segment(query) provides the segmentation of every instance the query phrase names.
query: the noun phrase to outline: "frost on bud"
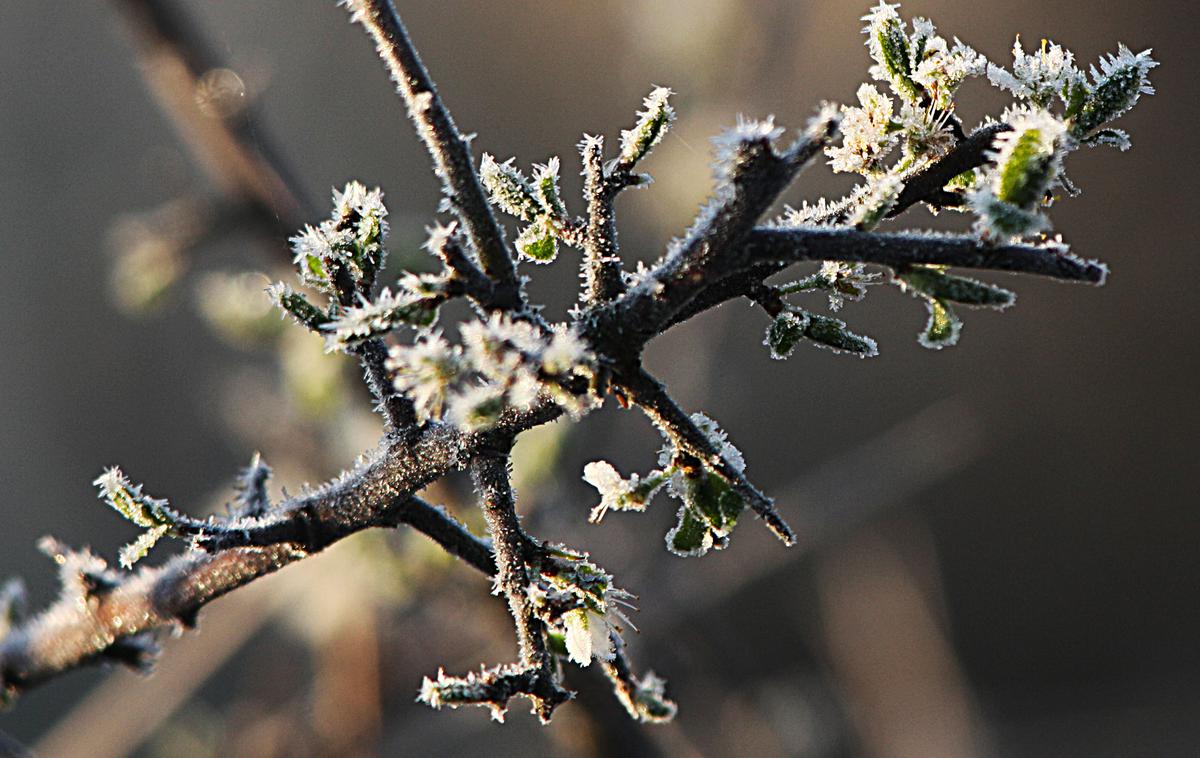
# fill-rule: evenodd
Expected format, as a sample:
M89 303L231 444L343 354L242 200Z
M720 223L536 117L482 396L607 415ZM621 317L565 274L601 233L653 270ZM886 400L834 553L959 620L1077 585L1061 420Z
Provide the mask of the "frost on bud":
M542 211L535 188L523 174L513 165L514 159L510 158L502 163L497 162L490 154L484 152L481 162L480 177L493 205L510 214L524 221L533 221Z
M354 181L348 183L342 191L333 190L333 218L339 228L349 228L355 237L355 249L352 257L353 273L360 280L371 284L385 263L386 249L382 246L389 230L387 219L388 212L383 202L383 194L379 188L370 191L361 183Z
M847 301L858 301L863 299L867 292L867 287L876 283L881 275L868 272L864 264L839 261L824 261L818 271L802 280L782 285L778 289L781 294L788 294L817 291L823 291L828 294L829 308L833 311L839 311Z
M335 266L349 258L353 251L353 236L349 231L337 229L335 223L327 221L315 227L308 225L297 235L289 240L293 254L293 262L298 268L302 283L331 292L334 286L332 279Z
M170 509L165 499L155 499L143 494L141 485L133 485L123 474L119 468L113 467L108 469L92 483L99 488L99 498L104 500L115 510L132 523L147 530L134 542L120 549L120 564L129 569L148 552L161 538L170 534L178 534L178 527L186 521L182 515Z
M595 659L607 662L613 661L625 626L635 628L621 608L633 608L629 601L634 596L614 586L612 576L588 560L586 554L575 552L561 546L549 546L549 551L528 590L536 614L545 622L553 637L558 637L561 629L560 655L564 653L576 664L586 667Z
M994 164L985 183L970 195L971 207L980 217L976 224L976 229L988 238L1021 236L1041 231L1047 224L1045 217L1036 210L1059 174L1062 151L1061 141L1066 134L1066 125L1047 111L1015 111L1008 120L1013 130L998 134L988 155Z
M359 182L351 182L341 191L333 190L334 209L331 218L314 227L310 225L289 240L303 283L331 292L336 288L335 280L338 270L345 269L358 284L369 286L383 265L385 254L383 244L388 230L386 209L379 189L369 191Z
M468 387L452 395L449 399L448 420L458 428L468 431L480 431L495 425L508 405L504 388L485 383Z
M362 300L359 306L345 308L341 314L322 326L321 330L326 333L327 351L348 350L370 340L379 338L404 325L420 328L427 328L435 322L438 314L436 299L420 297L408 292L393 293L385 288L373 301Z
M1129 111L1138 101L1142 94L1151 95L1155 92L1148 79L1149 70L1160 65L1150 57L1150 48L1135 55L1125 45L1120 45L1117 54L1101 58L1099 71L1094 65L1090 70L1092 82L1087 95L1083 97L1077 113L1068 110L1067 116L1070 120L1072 135L1081 139L1085 138L1095 129Z
M970 306L1003 309L1012 305L1015 301L1015 294L1006 289L969 278L952 275L937 267L920 266L912 268L897 275L904 288L913 290L931 299L957 303Z
M1073 62L1073 53L1050 41L1044 39L1039 49L1031 54L1025 54L1018 35L1012 50L1014 60L1012 73L994 64L988 64L987 75L990 82L999 88L1008 90L1019 98L1028 100L1039 108L1046 109L1056 96L1067 102L1082 77Z
M863 196L849 218L848 223L863 231L871 231L884 219L894 206L904 187L904 182L895 174L885 174L868 183L868 190Z
M273 472L271 468L263 460L261 454L256 451L248 467L241 472L236 482L235 487L238 493L235 500L238 516L260 516L270 508L270 501L267 489L267 484Z
M947 45L946 41L940 37L932 35L932 25L929 25L929 36L921 36L923 19L915 19L914 24L915 30L913 44L913 80L929 93L933 104L940 109L950 109L953 105L953 99L958 89L967 78L981 76L986 73L988 64L986 58L956 38L952 47Z
M313 331L319 331L332 320L326 313L310 303L304 295L293 290L283 282L268 285L266 292L271 302L286 314L291 316L296 323Z
M861 20L868 22L863 31L868 37L866 44L876 64L870 71L877 80L888 82L895 93L911 103L919 101L923 93L912 77L912 64L910 42L902 21L896 11L900 4L889 4L882 1Z
M648 154L652 148L660 142L677 115L667 100L673 93L669 88L657 87L643 100L644 110L638 112L638 121L632 129L621 131L621 150L618 160L620 165L627 169L631 168Z
M396 390L413 401L418 418L422 423L440 416L450 388L465 369L460 347L451 346L437 333L422 336L414 345L395 346L390 349L385 365L386 369L394 373L393 384Z
M618 471L608 461L593 461L584 467L583 480L597 489L601 497L601 503L593 508L588 519L590 523L599 523L609 510L626 511L624 510L643 511L649 502L667 483L674 471L673 467L667 471L653 470L644 477L633 473L628 480L621 477Z
M926 348L939 350L957 344L961 333L962 323L947 303L940 299L923 297L930 315L925 330L917 336L919 344Z
M870 84L862 84L856 93L861 107L843 106L841 123L842 145L829 145L825 150L833 171L858 173L866 175L882 169L882 162L897 144L897 127L893 121L893 101Z

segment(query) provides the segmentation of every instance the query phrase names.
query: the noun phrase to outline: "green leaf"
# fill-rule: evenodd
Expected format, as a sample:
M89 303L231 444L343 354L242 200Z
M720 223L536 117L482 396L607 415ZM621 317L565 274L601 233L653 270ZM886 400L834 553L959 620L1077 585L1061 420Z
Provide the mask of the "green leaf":
M962 324L948 304L943 301L932 298L924 298L929 312L929 318L925 330L918 338L919 343L924 347L937 350L955 345L960 337Z
M818 346L840 353L855 354L862 358L875 357L878 353L878 347L874 340L863 335L859 335L848 330L846 323L838 319L813 313L806 313L808 321L804 336Z
M538 263L549 263L557 257L558 251L558 242L556 234L546 218L525 228L518 237L516 243L518 250L527 257Z
M666 542L669 552L681 557L696 557L704 555L713 545L713 536L706 521L686 505L682 505L678 513L678 524L666 534Z
M938 268L919 266L899 274L897 278L907 286L933 299L958 303L971 306L1004 309L1015 303L1015 294L1008 290L973 279L948 274Z
M808 318L802 313L797 314L791 311L785 311L780 313L768 327L764 344L770 349L771 357L777 360L785 359L790 356L795 346L805 335L805 330L808 324Z

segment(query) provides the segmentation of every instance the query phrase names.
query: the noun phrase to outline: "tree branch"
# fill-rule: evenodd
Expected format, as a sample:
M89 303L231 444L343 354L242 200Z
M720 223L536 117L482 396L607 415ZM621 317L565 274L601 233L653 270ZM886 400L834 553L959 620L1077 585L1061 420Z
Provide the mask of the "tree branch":
M376 48L406 104L409 116L431 156L447 197L462 221L484 271L496 284L496 299L508 309L520 309L524 304L511 252L505 242L503 232L485 196L467 141L458 130L410 39L391 0L349 0L346 4L351 11L352 21L361 23L375 41Z
M471 474L480 498L480 505L492 536L497 571L495 580L497 589L505 595L516 626L522 668L532 675L527 692L542 723L549 722L555 708L574 695L561 688L555 671L553 658L546 646L543 623L536 615L530 601L527 547L531 540L521 527L515 508L515 498L510 485L509 456L510 439L501 441L501 448L482 451L471 463Z

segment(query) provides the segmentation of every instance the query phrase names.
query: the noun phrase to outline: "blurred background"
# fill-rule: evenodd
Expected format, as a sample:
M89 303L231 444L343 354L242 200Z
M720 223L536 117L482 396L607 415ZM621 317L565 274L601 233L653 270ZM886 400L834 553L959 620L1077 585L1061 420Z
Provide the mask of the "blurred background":
M882 288L840 315L880 342L881 356L865 362L801 346L788 362L772 362L761 344L765 316L734 301L656 340L648 362L687 408L712 414L746 455L750 474L801 533L801 546L788 551L748 518L726 551L689 561L668 556L661 542L676 509L664 499L645 514L611 514L600 527L585 523L596 494L579 479L584 462L607 457L623 471L647 470L661 441L640 414L609 406L577 426L557 424L522 438L516 466L523 514L534 535L582 547L641 599L630 654L667 678L680 715L669 727L631 724L596 671L567 671L580 696L543 729L517 700L504 727L479 709L437 713L413 701L422 676L512 659L514 644L506 610L480 576L445 559L418 535L365 533L212 605L195 633L168 642L157 674L83 670L31 692L0 716L0 730L50 755L401 755L1176 756L1200 752L1200 638L1195 373L1198 366L1194 175L1184 137L1198 120L1194 6L1181 2L1114 3L1101 14L1091 2L921 0L903 6L1007 66L1014 33L1030 47L1049 36L1088 63L1122 43L1155 50L1157 91L1117 125L1133 134L1133 151L1082 150L1067 165L1083 196L1058 203L1051 216L1079 255L1107 260L1114 272L1103 289L993 276L1020 294L1007 313L967 312L961 345L933 353L915 343L926 316L918 302ZM131 2L0 5L0 323L0 577L25 576L35 609L54 598L54 567L34 547L45 533L111 557L136 532L96 499L91 479L116 462L149 491L194 514L220 507L255 450L276 468L275 490L325 480L374 444L380 429L351 366L267 311L263 285L286 275L285 225L326 216L329 188L355 178L384 189L392 215L391 266L426 265L419 247L438 203L437 186L371 45L332 2L177 2L187 34L207 40L213 68L183 98L277 159L296 196L274 207L279 224L252 224L223 198L229 180L194 161L187 145L205 141L203 125L182 140L146 83L169 84L165 61L140 54ZM870 63L859 32L866 2L731 0L483 3L453 0L397 4L461 129L480 134L473 147L525 165L562 155L565 194L580 212L574 146L583 132L607 134L611 146L653 83L675 88L679 123L645 166L657 181L619 202L621 244L629 261L653 259L709 192L709 138L742 113L800 127L821 99L850 102ZM559 318L576 294L575 253L568 251L530 286ZM788 202L845 192L848 181L814 166L787 195ZM965 86L959 113L970 126L1004 101L979 82ZM426 493L478 527L465 481L451 479ZM963 220L911 211L902 224L953 228Z

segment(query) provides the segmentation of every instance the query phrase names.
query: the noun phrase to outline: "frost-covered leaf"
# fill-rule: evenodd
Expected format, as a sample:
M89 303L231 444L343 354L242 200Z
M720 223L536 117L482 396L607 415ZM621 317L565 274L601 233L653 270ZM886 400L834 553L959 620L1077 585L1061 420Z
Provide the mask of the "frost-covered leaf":
M920 101L923 91L912 78L912 63L910 42L902 21L896 11L900 4L889 4L881 1L862 20L868 22L863 31L868 37L866 44L876 64L870 71L876 79L888 82L896 94L911 102Z
M1092 147L1105 146L1114 147L1123 152L1129 150L1131 146L1131 141L1129 135L1124 130L1107 128L1098 130L1081 140L1080 143Z
M537 263L551 263L558 255L558 241L556 232L550 224L543 221L538 221L526 227L516 239L516 246L520 253Z
M543 213L555 219L566 219L568 214L566 208L561 199L558 185L560 162L557 157L552 157L543 165L534 165L533 182L539 204Z
M904 183L897 174L885 174L868 182L868 189L848 219L848 223L863 231L873 230L890 212L904 187Z
M1149 71L1160 64L1151 58L1150 48L1134 55L1125 45L1120 45L1116 54L1101 58L1099 71L1094 65L1090 71L1092 81L1089 91L1077 116L1073 118L1071 126L1072 134L1081 138L1088 135L1095 129L1129 111L1138 101L1142 94L1151 95L1155 92L1148 79Z
M962 323L947 303L933 298L923 298L929 311L929 319L925 329L918 337L918 342L924 347L931 349L940 349L957 344L961 333Z
M619 163L630 168L647 155L652 148L660 142L675 118L675 112L669 103L669 98L673 93L669 88L657 87L643 100L643 110L638 113L638 121L631 130L622 130Z
M1057 97L1068 98L1072 89L1083 76L1074 65L1073 54L1068 50L1048 40L1042 40L1040 48L1031 54L1024 53L1019 36L1013 46L1013 69L1011 73L996 64L988 64L987 75L993 85L1008 90L1019 98L1027 100L1043 110Z
M804 313L785 310L778 315L768 327L764 343L769 349L772 358L778 360L786 359L790 356L796 344L805 337L805 331L808 325L808 319Z
M119 562L125 569L130 569L153 548L156 543L170 532L170 527L165 525L152 528L144 532L133 542L122 547L119 552Z
M496 161L490 154L484 153L481 160L480 177L483 185L488 192L491 203L502 210L524 221L533 221L542 211L535 188L525 176L513 165L514 159L510 158L502 163Z
M987 180L969 196L971 208L980 216L975 226L984 236L1004 238L1031 234L1044 229L1047 223L1043 215L1036 210L1059 175L1067 126L1062 121L1045 111L1018 110L1011 113L1009 120L1012 130L998 134L988 155L995 165L988 171Z
M666 544L669 551L680 557L697 557L705 555L713 545L713 536L705 520L691 509L684 505L680 507L677 517L679 522L666 534Z
M286 314L291 316L295 322L313 331L318 331L332 320L326 313L309 302L304 295L293 290L284 283L278 282L267 287L266 292L271 302Z
M350 349L367 341L381 337L404 325L420 328L427 328L435 322L438 314L437 300L418 296L406 291L398 291L394 294L386 288L372 301L361 300L360 305L344 309L340 315L322 326L321 330L326 333L327 349L331 351Z
M869 337L851 332L845 323L839 319L823 315L805 312L807 323L803 336L817 346L839 353L858 355L861 358L875 357L878 353L877 343Z
M1015 294L1003 288L973 279L949 274L939 268L922 266L912 268L898 275L897 279L905 285L930 298L973 306L1003 309L1015 303Z

